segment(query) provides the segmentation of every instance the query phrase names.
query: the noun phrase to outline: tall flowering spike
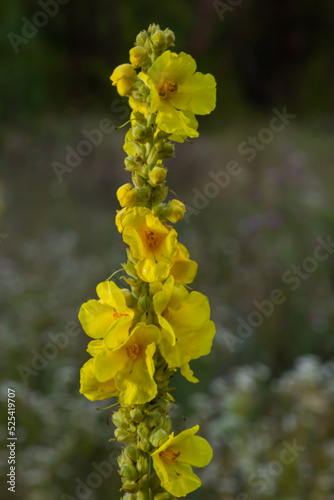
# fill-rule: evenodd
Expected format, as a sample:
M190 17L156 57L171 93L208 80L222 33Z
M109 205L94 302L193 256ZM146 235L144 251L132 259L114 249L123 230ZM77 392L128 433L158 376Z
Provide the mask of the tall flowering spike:
M120 95L128 97L131 110L131 126L125 136L125 169L131 173L132 183L127 183L117 189L117 197L121 207L116 216L116 225L127 247L127 261L122 264L125 288L120 288L109 279L97 285L97 299L89 300L80 307L79 318L83 328L91 340L86 351L91 356L81 369L80 392L91 401L118 398L119 410L112 413L116 440L125 444L118 461L122 483L122 499L155 500L183 497L200 486L201 481L191 468L208 465L212 457L211 447L203 438L194 435L199 431L198 425L177 435L170 434L171 425L169 413L173 399L169 392L169 380L177 370L190 382L197 382L189 363L194 359L209 354L215 332L215 325L210 319L210 308L207 297L196 291L189 291L185 285L192 283L197 273L197 263L191 259L188 249L178 239L178 234L172 225L183 219L186 206L178 199L165 200L168 195L165 160L174 156L174 142L182 142L188 137L198 137L196 115L208 114L214 109L216 101L216 83L213 75L197 72L196 62L190 55L169 50L175 43L174 33L169 29L162 30L154 23L147 30L139 33L129 55L130 63L120 64L112 73L111 80Z

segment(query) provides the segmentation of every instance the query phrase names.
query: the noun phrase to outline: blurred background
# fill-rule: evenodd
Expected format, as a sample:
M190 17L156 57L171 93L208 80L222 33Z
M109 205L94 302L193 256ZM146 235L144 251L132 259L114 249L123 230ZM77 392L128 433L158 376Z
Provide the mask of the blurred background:
M225 0L113 1L85 2L77 0L2 0L0 7L1 102L0 203L1 342L0 359L3 374L0 390L1 401L6 409L8 387L16 391L17 445L17 498L40 500L118 499L120 484L114 460L120 446L108 440L114 431L103 403L91 403L78 393L80 367L89 358L85 350L89 339L81 330L76 314L82 302L95 297L95 285L116 271L125 259L125 249L114 224L117 188L129 178L123 167L124 154L122 147L125 131L113 129L127 120L130 112L108 80L114 67L127 61L137 33L153 22L176 33L175 52L186 51L196 59L199 71L214 73L218 86L217 108L210 116L200 117L200 138L177 146L175 159L168 160L169 186L188 207L188 217L177 225L178 235L200 267L193 287L209 296L217 332L212 354L191 364L201 382L195 386L175 377L175 399L187 421L186 425L177 411L172 412L176 431L200 422L202 435L209 439L214 449L214 461L200 473L204 487L188 496L192 499L235 500L334 500L334 338L332 334L334 297L333 133L334 129L334 3L327 0L318 5L306 0ZM6 483L8 470L7 421L4 411L0 425L2 479L1 498L13 498ZM99 129L109 119L108 132Z

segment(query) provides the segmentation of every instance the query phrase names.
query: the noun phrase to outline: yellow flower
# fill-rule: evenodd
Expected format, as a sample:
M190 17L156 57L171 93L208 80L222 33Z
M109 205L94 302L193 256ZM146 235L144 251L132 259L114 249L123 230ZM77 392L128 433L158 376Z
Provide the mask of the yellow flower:
M136 72L131 64L124 64L115 68L115 69L110 77L113 85L117 87L118 94L122 96L130 95L130 89L138 80Z
M173 258L177 251L177 233L172 227L161 223L158 217L154 216L149 208L141 207L134 207L120 211L116 217L116 223L119 230L123 234L123 239L130 247L132 257L137 260L136 266L136 270L140 279L147 282L161 281L167 278L174 261Z
M189 259L189 253L185 246L178 242L177 245L177 251L174 257L174 262L172 267L170 271L170 275L174 277L175 282L184 284L188 284L192 283L195 278L197 271L198 266L196 262Z
M147 72L147 84L150 89L150 112L157 112L157 124L160 129L168 133L183 137L198 137L195 114L203 115L208 114L215 108L216 100L216 83L214 77L210 74L204 75L196 70L196 62L190 55L183 53L177 54L168 50L158 57ZM139 77L143 78L140 73Z
M120 345L110 332L104 339L104 345L93 345L93 350L96 346L94 362L94 371L96 379L100 382L105 382L114 378L116 387L120 391L119 400L125 404L143 404L153 399L157 393L157 388L154 378L154 374L155 368L153 358L156 348L156 344L160 342L160 330L154 325L148 325L144 323L138 323L132 331L127 339Z
M112 331L120 344L128 335L129 329L132 324L135 310L128 306L127 302L131 302L131 295L129 291L124 289L119 289L113 281L106 281L99 284L96 290L100 300L93 299L88 301L81 306L79 313L79 319L85 332L91 337L95 339L104 338L109 331Z
M84 395L88 399L91 401L100 400L104 400L118 395L118 390L116 387L114 379L109 380L105 382L100 382L96 379L94 369L94 359L92 358L83 365L80 371L80 393Z
M212 450L209 444L205 439L195 435L199 429L198 424L190 429L185 430L176 436L172 433L164 444L157 449L152 455L153 465L164 489L176 497L182 497L195 490L201 486L201 481L197 475L193 472L191 466L200 467L204 467L211 461L213 454Z
M123 185L118 189L116 194L119 202L122 207L130 206L135 204L136 200L137 200L138 194L136 190L132 184L128 183Z
M161 353L168 363L169 368L181 367L181 373L190 381L197 381L192 375L191 371L187 365L191 359L196 359L202 356L209 354L215 332L215 325L210 319L210 307L207 297L199 292L193 291L189 293L185 287L181 285L174 285L174 281L173 277L169 277L164 284L159 287L162 288L153 295L153 306L162 330L161 335L161 342L159 346ZM150 288L157 290L159 285Z

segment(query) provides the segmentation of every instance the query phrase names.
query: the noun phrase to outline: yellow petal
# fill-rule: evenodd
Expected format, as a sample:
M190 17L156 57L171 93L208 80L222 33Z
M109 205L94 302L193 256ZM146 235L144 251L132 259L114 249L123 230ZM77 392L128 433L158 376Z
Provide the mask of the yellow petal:
M216 82L214 78L211 74L204 74L197 72L179 85L176 93L170 98L170 102L178 109L185 111L189 111L196 114L202 115L209 114L216 107Z
M198 383L199 381L195 376L194 378L193 372L190 368L189 363L186 363L180 367L181 374L190 382L193 383Z
M129 330L132 324L132 319L127 316L123 316L115 321L111 326L105 336L104 342L108 349L117 349L121 344L125 342L129 335Z
M111 325L114 321L112 313L113 312L112 307L97 300L93 299L83 304L80 309L79 314L79 319L85 332L91 337L95 339L103 338Z
M80 391L85 397L91 401L100 400L104 400L115 396L119 393L115 385L115 381L112 379L102 383L97 380L95 376L94 369L94 359L89 359L80 370Z
M114 377L121 371L122 371L128 360L126 353L123 349L119 349L115 351L104 349L94 359L94 369L97 380L101 382L105 382L110 379Z
M192 128L193 121L184 113L180 110L175 109L175 108L169 101L165 100L166 101L160 101L159 108L156 121L158 127L162 130L168 133L183 136L194 138L199 136L199 134L196 130Z

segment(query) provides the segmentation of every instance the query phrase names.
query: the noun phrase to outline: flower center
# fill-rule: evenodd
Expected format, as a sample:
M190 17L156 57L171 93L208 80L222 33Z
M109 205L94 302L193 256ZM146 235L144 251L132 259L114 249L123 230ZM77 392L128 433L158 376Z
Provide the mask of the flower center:
M134 344L130 347L125 348L127 349L128 358L135 359L139 356L140 350L139 346L136 344Z
M163 83L159 90L159 95L161 99L169 99L172 95L176 93L178 89L178 85L177 82L169 82L167 81Z
M180 452L176 452L169 449L167 449L159 453L159 456L166 462L170 464L176 464L177 462L177 460L176 460L180 454Z
M147 241L148 246L152 249L156 247L157 242L153 231L145 231L146 243Z
M162 313L161 315L168 321L170 320L172 314L171 309L170 307L166 307L166 308Z
M114 308L112 314L114 321L115 321L121 317L126 316L127 316L129 315L124 313L120 313L115 309Z

